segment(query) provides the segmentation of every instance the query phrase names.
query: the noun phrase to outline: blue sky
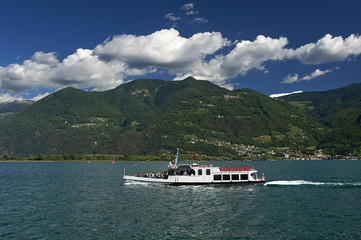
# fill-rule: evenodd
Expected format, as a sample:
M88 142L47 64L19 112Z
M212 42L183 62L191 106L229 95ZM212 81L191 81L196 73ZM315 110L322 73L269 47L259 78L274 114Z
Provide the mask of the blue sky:
M2 0L0 10L0 102L6 102L18 99L38 99L62 88L70 86L83 89L102 91L110 89L128 81L140 78L154 78L168 80L179 80L188 76L211 81L228 89L249 88L267 95L300 91L323 91L361 82L361 35L361 23L361 1L307 1L184 1L180 0L148 1L144 0L124 1L84 1Z

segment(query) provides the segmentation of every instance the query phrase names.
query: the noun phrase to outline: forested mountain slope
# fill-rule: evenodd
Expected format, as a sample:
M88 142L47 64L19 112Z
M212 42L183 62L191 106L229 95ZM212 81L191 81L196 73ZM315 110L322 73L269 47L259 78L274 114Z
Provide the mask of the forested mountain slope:
M360 103L356 101L357 97L344 96L339 106L328 106L324 96L303 98L298 95L291 96L280 99L274 99L249 89L240 89L232 91L222 88L207 81L201 81L190 77L182 81L170 81L143 79L135 80L105 92L89 92L72 88L63 89L44 98L26 107L21 111L7 119L0 121L0 154L18 155L39 154L65 154L69 153L92 154L155 154L181 147L191 151L215 156L239 154L248 145L263 147L288 147L302 151L320 146L330 148L329 135L336 125L330 116L331 108L334 114L345 116L352 126L358 128L353 122L355 109ZM334 97L326 94L332 102Z

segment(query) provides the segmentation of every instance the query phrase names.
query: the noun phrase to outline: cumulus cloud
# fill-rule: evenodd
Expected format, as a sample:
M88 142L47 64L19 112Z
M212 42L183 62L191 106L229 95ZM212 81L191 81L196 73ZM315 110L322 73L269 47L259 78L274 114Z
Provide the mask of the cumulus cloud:
M293 91L295 92L287 93L282 93L276 94L272 94L268 97L272 98L276 98L289 95L293 94L302 93L304 92L302 91Z
M80 88L94 87L100 90L103 90L118 86L119 84L123 83L124 74L135 75L143 75L144 71L133 71L124 67L124 63L115 62L109 63L102 62L97 56L92 55L93 50L83 49L78 49L76 53L70 55L60 63L56 58L54 53L50 53L36 52L30 60L26 60L21 64L12 64L7 67L0 68L1 88L17 92L26 92L27 90L39 87L44 87L50 89L58 89L67 86L72 86Z
M244 40L236 44L236 46L229 54L225 56L223 63L221 65L221 69L224 74L227 78L231 78L235 77L240 74L244 75L251 69L257 69L263 71L265 70L263 63L267 61L274 60L281 60L287 57L289 51L283 47L288 44L287 38L281 37L277 39L272 39L272 38L259 35L253 42L246 40Z
M308 64L318 64L336 61L343 61L351 56L358 56L361 52L361 37L356 35L352 34L347 38L343 40L342 36L334 37L330 34L326 34L323 38L319 39L316 43L307 44L298 48L294 51L294 55L297 59L303 63Z
M317 69L313 72L313 73L309 75L305 75L304 77L300 78L299 79L298 74L294 74L293 76L289 75L286 76L281 83L292 83L300 81L309 81L319 76L321 76L332 71L331 69L324 70L324 71Z
M29 60L25 60L22 64L11 64L6 67L0 66L0 80L1 88L15 92L25 92L32 88L42 87L50 89L59 89L65 86L71 86L79 88L87 88L91 87L97 90L105 90L113 88L123 83L125 79L131 76L133 77L155 72L160 68L166 69L170 74L183 73L190 71L197 62L202 61L206 56L211 55L220 49L231 43L218 32L207 32L195 34L189 38L181 37L178 31L174 29L164 29L149 35L136 36L132 35L124 35L116 36L99 45L93 50L80 48L74 53L70 55L60 62L55 53L36 52Z
M236 77L239 75L245 75L250 69L257 69L265 72L266 70L263 64L267 61L281 60L288 57L291 51L283 47L288 44L288 40L283 37L276 39L260 35L253 41L244 40L237 43L234 49L226 55L219 55L207 62L200 61L195 64L190 72L178 75L176 79L181 79L185 76L195 76L196 78L205 79L213 81L218 81L218 85L220 83L225 84L227 79L231 79Z
M97 46L94 50L94 54L98 56L102 59L109 62L116 60L124 62L132 68L143 69L141 68L156 67L166 68L172 73L178 69L190 68L193 63L200 59L202 59L206 56L214 53L229 43L228 40L222 37L221 33L217 32L210 32L198 33L189 38L188 39L180 36L178 31L172 28L159 31L147 36L122 35L113 37L113 39L106 41L102 44Z
M1 88L4 89L11 90L15 92L23 92L28 89L33 88L39 86L48 82L48 74L53 68L57 66L58 62L54 53L50 53L36 52L30 60L26 60L21 64L11 64L6 67L0 67L0 76Z
M39 51L34 54L31 59L32 61L39 64L43 64L51 66L55 66L60 63L59 62L56 56L56 53L52 52L48 53L45 53L41 51Z
M85 49L78 49L75 53L70 55L66 58L48 75L51 80L51 87L57 89L66 86L71 86L79 88L86 88L93 87L97 90L105 90L116 87L124 82L124 77L127 75L131 75L136 76L145 74L145 71L129 69L124 62L117 61L107 62L101 61L98 56L93 54L93 50Z
M239 76L245 76L251 69L267 72L265 64L269 61L282 61L290 59L296 59L306 64L319 64L332 61L342 61L361 54L361 38L354 34L344 39L340 37L332 37L329 33L315 43L310 43L295 49L286 48L288 41L286 37L273 38L260 35L254 40L243 40L232 43L219 32L201 32L187 38L181 36L177 30L172 28L158 31L151 34L138 36L125 34L115 36L98 45L93 49L78 49L60 62L56 53L35 52L31 58L20 64L16 63L5 66L0 66L0 89L12 91L16 93L24 92L40 87L55 90L68 86L80 88L93 88L97 90L105 90L113 88L125 82L128 78L165 70L171 75L175 75L175 80L183 79L188 76L193 76L198 79L210 80L221 86L232 88L229 80ZM310 80L333 71L316 69L312 74L299 78L298 74L289 75L283 79L282 83L291 83L303 80ZM194 10L194 4L186 4L184 9ZM219 50L223 49L227 46L231 48L228 52L221 54ZM4 95L3 99L10 97Z

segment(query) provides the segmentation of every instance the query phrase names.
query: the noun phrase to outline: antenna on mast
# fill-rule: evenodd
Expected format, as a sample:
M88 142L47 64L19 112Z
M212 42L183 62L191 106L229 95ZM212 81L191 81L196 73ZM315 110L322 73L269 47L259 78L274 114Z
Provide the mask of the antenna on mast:
M179 148L177 148L176 157L173 161L174 162L169 162L168 168L170 169L174 169L178 167L178 162Z
M175 157L174 163L175 167L178 167L178 158L179 152L179 148L177 148L176 159Z

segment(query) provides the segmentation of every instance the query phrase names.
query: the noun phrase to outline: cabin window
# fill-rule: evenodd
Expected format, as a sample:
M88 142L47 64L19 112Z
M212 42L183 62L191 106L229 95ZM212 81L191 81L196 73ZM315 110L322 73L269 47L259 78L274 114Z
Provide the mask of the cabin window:
M202 175L202 169L198 169L198 175Z
M224 174L223 176L223 180L230 180L230 175L228 174Z
M241 180L248 180L248 174L241 174Z
M220 181L221 179L221 175L214 175L214 181Z
M239 180L239 175L237 174L232 174L232 180Z
M212 174L211 173L210 169L206 169L206 174L208 175Z

